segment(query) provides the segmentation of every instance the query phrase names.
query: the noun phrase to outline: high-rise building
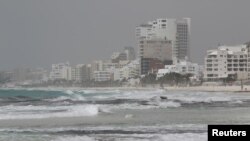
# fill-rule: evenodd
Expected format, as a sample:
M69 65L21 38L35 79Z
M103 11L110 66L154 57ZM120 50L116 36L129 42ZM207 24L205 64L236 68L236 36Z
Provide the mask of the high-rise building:
M167 40L159 39L153 39L149 40L141 40L139 44L140 48L140 58L156 58L162 61L172 61L172 45L171 41Z
M131 60L129 61L134 60L136 59L136 54L134 48L132 47L126 46L128 47L124 47L124 53L126 54L127 58L127 60Z
M71 70L72 80L73 80L77 82L82 82L88 80L89 80L88 77L88 70L87 65L81 64L76 65L74 68L73 66Z
M171 41L162 39L152 39L148 40L148 39L146 40L141 40L139 44L140 48L140 53L141 69L141 74L146 74L150 72L153 73L157 72L158 70L164 67L164 65L168 65L172 64L172 45Z
M250 79L250 42L248 42L246 43L247 53L247 64L248 70L247 68L248 74L248 79Z
M177 60L185 60L185 59L190 57L190 32L191 34L190 28L191 24L190 26L191 20L188 18L184 18L186 19L178 20L176 22L176 37L175 46L173 52L173 53Z
M68 62L66 63L52 64L52 69L50 73L50 79L53 80L71 80L71 68Z
M101 60L97 60L99 61L93 61L91 64L91 66L90 71L91 69L90 74L90 79L93 80L94 78L94 72L97 71L103 71L103 61Z
M169 40L172 42L172 57L174 62L176 62L179 60L186 60L186 58L189 58L190 39L191 29L191 19L189 18L185 18L181 19L158 19L154 21L150 21L146 24L143 24L136 27L136 35L138 43L142 40L160 39Z
M86 68L87 66L87 80L91 80L92 79L91 74L92 65L91 64L87 64Z

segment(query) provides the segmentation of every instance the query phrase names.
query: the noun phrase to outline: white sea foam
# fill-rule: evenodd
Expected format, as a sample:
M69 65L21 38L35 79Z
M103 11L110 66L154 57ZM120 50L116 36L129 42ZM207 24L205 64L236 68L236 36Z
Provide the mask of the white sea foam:
M66 100L71 100L71 97L65 96L59 96L61 97L57 97L53 99L48 99L48 101L53 101L51 102L55 101L53 102Z
M65 127L61 127L37 128L32 128L34 127L28 128L12 128L14 127L8 128L0 128L0 132L42 132L50 132L52 133L66 131L73 131L90 130L94 131L105 130L119 130L138 131L152 131L156 132L160 130L195 130L204 131L204 133L207 129L207 125L201 124L176 124L164 125L160 124L158 125L154 125L150 126L146 125L134 126L123 126L125 125L117 126L108 125L104 126L83 126L79 127L79 126Z
M165 108L174 107L174 108L182 106L181 105L181 104L177 102L170 101L168 102L161 102L158 104L160 108Z
M137 99L150 99L156 97L158 97L158 101L159 100L159 96L164 96L168 98L170 100L177 100L182 102L189 103L203 102L207 103L218 102L227 102L240 100L245 99L250 99L250 96L248 95L242 94L228 93L216 92L212 93L206 92L194 92L176 91L172 91L154 90L151 90L147 91L123 91L123 93L118 95L114 95L114 97L118 98Z
M235 100L230 102L232 104L243 104L244 102L240 100Z
M63 117L73 117L90 116L94 116L98 114L98 106L96 105L77 105L73 106L57 106L53 107L41 106L7 106L3 108L1 108L0 120L9 119L40 119L44 118Z
M167 101L169 102L164 102L152 103L148 103L148 105L142 105L134 103L132 104L125 103L127 104L113 105L103 105L102 107L103 111L109 111L109 112L113 110L122 109L138 109L136 110L144 109L148 109L165 108L173 108L180 107L181 105L180 103L171 101Z
M245 99L245 98L249 99L250 97L239 96L237 97L234 95L227 94L223 93L216 93L198 92L184 92L168 91L170 92L166 92L164 96L171 100L177 100L186 103L193 103L202 102L206 103L219 102L228 102L240 99Z
M54 141L95 141L95 139L87 136L74 136L70 137L59 137L55 139L51 140Z
M182 134L173 134L159 135L152 139L152 141L207 141L207 133L184 133Z
M71 90L66 90L65 93L71 95L75 93Z
M132 141L130 140L137 141L206 141L207 139L207 134L205 133L183 133L179 134L140 134L124 135L122 134L112 135L112 138L111 138L108 136L107 135L107 139L112 139L112 140L117 141ZM79 136L67 136L63 137L59 137L51 141L94 141L100 139L100 137L96 136L98 137ZM104 137L105 139L105 136L101 138L103 139Z
M90 106L91 111L87 110L89 106L82 105L58 106L21 106L15 106L11 105L5 106L1 106L0 111L0 119L15 118L35 118L58 117L82 116L91 115L96 115L98 112L98 110L104 112L114 112L111 110L128 109L141 109L164 108L173 108L180 107L184 103L192 103L203 102L207 103L218 102L229 102L229 104L243 104L244 100L248 100L250 99L249 95L243 94L227 93L217 92L213 93L203 92L195 92L175 91L153 90L128 90L106 89L102 90L82 89L68 89L68 90L61 91L65 93L63 95L49 100L50 101L61 101L68 100L79 101L83 101L87 99L95 101L96 100L108 100L123 99L142 100L148 101L147 105L143 105L135 103L128 103L112 105L94 105ZM159 96L164 96L168 99L162 100ZM88 93L92 93L94 95L85 95ZM74 112L78 110L81 112Z
M68 96L67 97L63 96L53 99L52 101L55 100L53 101L67 100L67 99L75 101L80 101L85 100L84 96L83 96L77 91L70 90L67 90L63 92L66 93Z

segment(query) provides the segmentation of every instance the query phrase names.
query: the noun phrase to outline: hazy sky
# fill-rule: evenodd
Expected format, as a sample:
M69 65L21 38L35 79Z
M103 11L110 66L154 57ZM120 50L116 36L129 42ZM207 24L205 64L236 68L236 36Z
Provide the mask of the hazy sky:
M189 17L192 19L191 32L191 58L193 62L203 63L203 58L207 49L216 48L218 43L231 45L243 43L250 40L250 18L249 9L250 0L0 0L0 70L16 68L17 67L50 67L52 63L68 61L73 64L80 63L87 63L97 59L108 59L113 51L119 51L125 46L135 46L135 27L140 24L150 20L163 17L168 18L176 18Z

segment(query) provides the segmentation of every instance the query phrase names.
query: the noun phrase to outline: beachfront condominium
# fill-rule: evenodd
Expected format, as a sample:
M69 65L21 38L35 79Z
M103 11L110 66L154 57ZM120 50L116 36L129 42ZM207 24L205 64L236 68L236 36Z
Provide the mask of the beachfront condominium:
M191 18L175 19L160 18L162 19L157 19L154 21L150 21L146 24L142 24L136 27L136 36L138 43L143 40L162 39L171 41L172 45L172 59L175 63L179 60L184 60L189 57L190 40L191 28Z
M249 69L248 61L249 62L250 62L249 57L249 50L247 46L248 45L242 44L244 45L230 46L219 46L218 49L210 50L208 50L205 59L204 79L208 81L212 81L221 80L228 78L241 80L250 78L248 75Z

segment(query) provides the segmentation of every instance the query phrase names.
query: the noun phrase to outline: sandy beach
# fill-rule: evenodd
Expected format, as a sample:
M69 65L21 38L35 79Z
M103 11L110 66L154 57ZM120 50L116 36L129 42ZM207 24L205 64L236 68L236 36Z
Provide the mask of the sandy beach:
M164 89L170 90L174 90L189 91L198 91L213 92L250 92L250 87L249 85L247 86L243 86L243 90L242 91L241 86L202 86L186 87L167 87Z

